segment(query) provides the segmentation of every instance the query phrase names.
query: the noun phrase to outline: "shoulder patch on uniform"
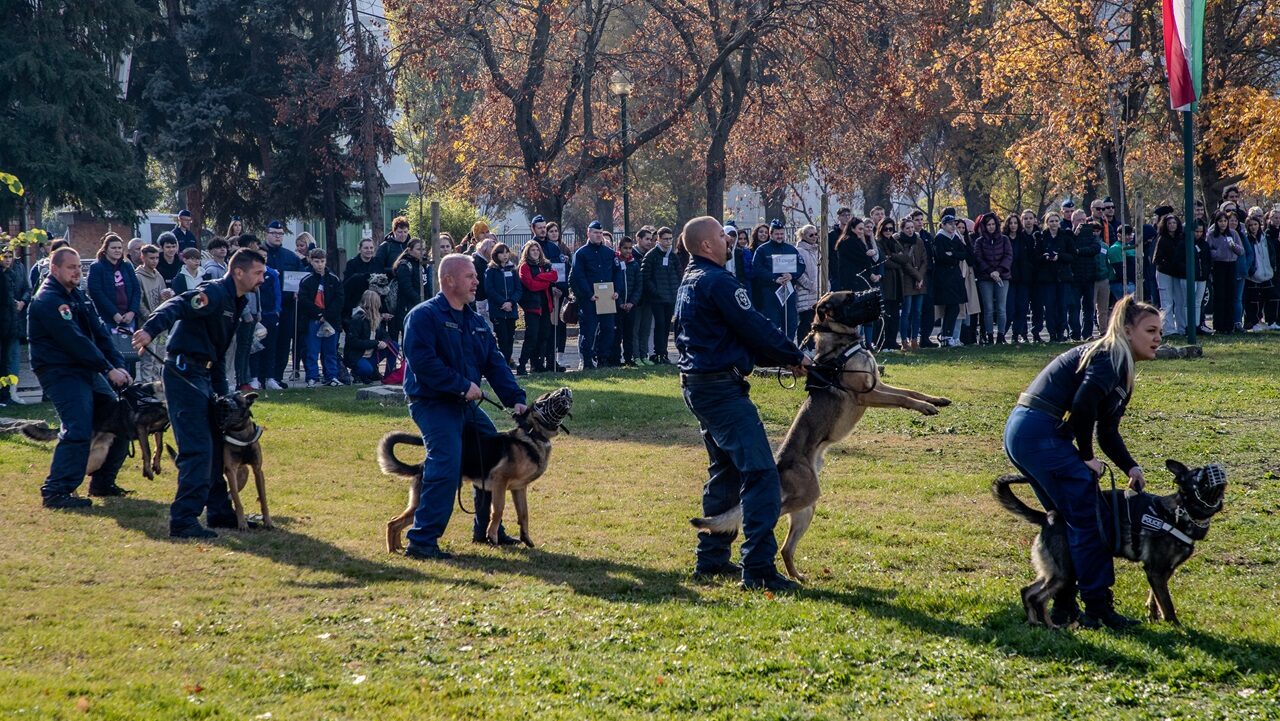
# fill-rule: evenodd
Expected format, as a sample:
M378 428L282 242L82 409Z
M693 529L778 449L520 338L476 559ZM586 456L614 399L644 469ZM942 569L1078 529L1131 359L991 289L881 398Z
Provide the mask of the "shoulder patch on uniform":
M190 304L193 309L198 310L205 308L210 303L205 292L197 292L190 298Z
M750 298L745 288L740 287L735 292L734 296L737 303L743 310L749 310L751 307L751 303Z
M67 304L63 304L58 307L58 312L61 317L66 321L72 321L72 312L70 308Z

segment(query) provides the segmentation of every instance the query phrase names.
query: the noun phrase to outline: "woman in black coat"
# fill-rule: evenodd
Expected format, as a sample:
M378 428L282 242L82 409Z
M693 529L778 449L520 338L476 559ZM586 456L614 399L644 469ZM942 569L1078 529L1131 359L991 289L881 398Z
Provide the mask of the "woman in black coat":
M395 313L395 329L403 329L404 320L408 312L423 300L424 281L421 261L423 256L423 242L419 239L412 239L392 266L397 286L397 298Z
M1043 326L1043 306L1037 300L1037 288L1035 266L1035 241L1031 229L1026 227L1018 216L1011 215L1005 221L1004 234L1012 240L1013 256L1009 293L1009 308L1008 312L1013 335L1013 344L1028 341L1028 309L1032 318L1032 325L1037 328Z
M970 251L963 238L956 232L957 219L949 215L943 217L940 231L933 238L933 302L944 307L943 322L939 337L940 344L958 345L958 338L951 338L959 313L959 306L968 302L967 288L959 263L970 260Z
M1067 328L1067 299L1071 288L1073 276L1071 266L1074 259L1075 236L1069 231L1062 227L1062 216L1056 212L1049 212L1045 217L1042 230L1037 233L1035 247L1035 278L1040 294L1040 302L1044 308L1044 317L1052 343L1064 341ZM1040 343L1040 325L1033 324L1031 339Z
M385 373L391 373L397 367L397 355L386 324L382 322L381 296L374 290L365 290L346 324L346 332L344 350L344 362L358 382L373 382L381 380L384 374L379 368L381 362L386 361Z

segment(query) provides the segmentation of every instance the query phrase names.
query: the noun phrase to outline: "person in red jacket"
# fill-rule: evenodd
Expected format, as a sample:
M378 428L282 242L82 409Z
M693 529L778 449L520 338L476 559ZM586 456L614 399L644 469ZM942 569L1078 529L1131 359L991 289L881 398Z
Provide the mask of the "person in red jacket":
M546 370L544 360L548 356L547 347L553 341L549 315L555 306L551 289L560 278L544 255L540 243L530 242L523 247L518 268L519 279L526 292L521 295L519 305L524 312L525 332L516 375L528 375L528 364L532 359L532 370L537 373Z

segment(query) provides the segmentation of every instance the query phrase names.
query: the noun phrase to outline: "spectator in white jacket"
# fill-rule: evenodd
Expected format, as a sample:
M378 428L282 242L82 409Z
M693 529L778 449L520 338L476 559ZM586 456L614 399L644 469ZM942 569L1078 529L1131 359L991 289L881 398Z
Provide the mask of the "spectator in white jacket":
M804 273L796 277L794 283L797 296L798 323L796 340L805 347L813 347L807 340L814 319L815 307L819 297L819 233L815 226L807 224L796 231L796 247L803 261L805 269Z

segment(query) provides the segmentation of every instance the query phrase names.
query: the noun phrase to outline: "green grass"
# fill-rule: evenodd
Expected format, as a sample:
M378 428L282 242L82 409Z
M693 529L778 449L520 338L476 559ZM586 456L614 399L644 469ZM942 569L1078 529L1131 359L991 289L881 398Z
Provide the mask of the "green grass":
M1247 338L1207 344L1204 360L1145 363L1124 430L1155 491L1172 490L1162 459L1225 463L1231 477L1226 510L1171 585L1185 629L1149 624L1132 633L1050 632L1025 626L1017 591L1032 575L1027 556L1034 529L999 510L988 495L990 479L1009 469L999 442L1006 412L1054 349L970 350L888 358L887 381L949 396L957 403L930 419L904 411L870 410L852 437L829 452L817 519L800 550L808 588L793 597L742 594L733 584L703 586L688 581L705 454L670 370L567 376L575 391L574 434L557 443L550 472L530 492L535 550L496 550L469 544L470 518L457 512L445 540L461 556L450 563L421 563L384 552L382 523L404 506L406 488L377 471L373 446L386 430L413 428L404 408L353 402L350 388L288 392L259 403L276 531L225 534L211 543L171 542L165 534L174 471L146 483L131 459L120 481L139 493L77 513L40 510L37 491L49 463L49 448L14 438L0 439L0 719L47 719L427 719L1264 718L1280 718L1280 574L1276 339ZM804 396L757 379L752 392L776 443ZM1122 562L1116 591L1121 609L1137 615L1146 594L1141 570ZM531 394L550 389L552 378L530 380Z

